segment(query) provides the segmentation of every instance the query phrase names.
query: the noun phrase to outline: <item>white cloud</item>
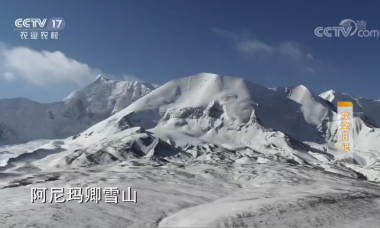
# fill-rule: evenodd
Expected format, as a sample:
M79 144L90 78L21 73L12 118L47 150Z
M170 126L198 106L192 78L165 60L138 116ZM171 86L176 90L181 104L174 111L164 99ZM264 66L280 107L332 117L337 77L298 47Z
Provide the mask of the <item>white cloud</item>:
M269 45L257 40L244 40L246 41L241 41L237 43L237 49L243 52L253 54L265 52L266 53L272 53L276 50L274 48Z
M280 44L278 48L279 52L284 55L291 58L293 61L298 62L305 60L313 60L314 58L310 53L306 52L304 47L300 44L296 42L295 42L288 41L280 43Z
M294 41L285 41L278 44L269 44L257 39L248 38L238 34L220 29L216 28L211 28L211 32L212 31L224 37L233 41L234 46L236 50L243 52L247 54L252 54L254 55L258 53L268 53L282 55L287 58L291 58L293 60L297 62L301 60L314 60L314 56L307 52L305 47L298 43Z
M300 70L305 73L313 74L317 71L310 65L314 65L315 60L314 56L309 52L305 46L297 42L293 41L285 41L275 44L270 44L258 39L227 31L217 28L211 28L211 32L212 31L221 36L231 41L234 49L242 53L255 57L267 57L270 62L276 63L272 60L279 59Z
M306 59L310 60L314 60L314 56L309 53L306 54Z
M35 86L44 86L55 85L63 83L74 83L80 86L86 85L94 80L100 73L114 79L134 81L140 81L137 77L128 74L114 75L105 74L99 69L92 68L86 64L68 57L63 53L59 51L52 52L46 51L38 51L25 47L13 47L0 43L0 78L9 81L17 79L23 80Z
M129 81L140 81L140 79L135 76L131 74L132 75L128 74L122 74L121 77L122 80Z
M233 39L233 40L237 40L239 39L237 35L234 33L221 29L213 27L214 28L210 28L211 31L217 33L218 35L223 36L226 38Z
M131 74L120 74L116 75L112 74L108 74L102 73L103 76L108 79L112 80L116 80L131 81L140 81L142 80L137 77Z
M66 55L58 51L53 52L45 51L36 51L26 47L11 47L3 45L0 45L0 76L7 80L21 79L38 86L43 86L65 82L73 82L79 85L83 85L92 81L102 71L89 67L88 65L67 57Z
M309 67L305 69L305 73L311 74L315 74L316 70L310 67Z
M243 38L241 35L221 29L217 28L211 28L210 30L223 37L232 41L233 41L234 47L237 51L243 52L247 54L268 53L273 53L275 50L275 48L259 40L255 39L251 39Z
M3 75L4 79L8 81L10 81L16 78L15 77L11 72L5 72Z

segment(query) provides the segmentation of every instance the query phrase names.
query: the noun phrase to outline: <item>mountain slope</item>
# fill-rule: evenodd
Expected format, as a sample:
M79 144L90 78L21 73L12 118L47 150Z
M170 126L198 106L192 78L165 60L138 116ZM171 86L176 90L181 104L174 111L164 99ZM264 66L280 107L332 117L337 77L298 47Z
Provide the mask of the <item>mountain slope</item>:
M207 161L214 162L228 162L261 156L329 170L355 176L356 165L347 169L348 164L342 166L339 162L345 162L349 155L340 151L338 131L340 127L334 105L318 96L303 86L285 88L269 89L243 79L206 73L170 81L149 93L120 111L87 129L65 140L65 145L72 151L86 155L79 160L90 158L86 163L91 164L92 157L103 157L105 163L128 160L127 157L149 157L168 161L185 162ZM84 120L94 116L91 112L96 112L101 116L101 110L106 110L110 114L114 112L115 106L110 105L118 102L118 97L112 92L107 93L102 90L108 86L115 88L114 82L100 77L92 84L83 90L72 94L63 103L68 107L67 116ZM358 163L367 168L380 167L379 151L380 145L380 130L368 124L359 116L352 121L355 143L354 163ZM64 166L78 163L66 163L68 157L60 157L58 163ZM90 103L94 100L108 100L115 99L110 102ZM169 156L156 151L172 151ZM136 93L129 93L132 100Z
M118 132L121 121L127 120L131 126L140 126L148 129L158 127L181 130L194 135L203 135L214 129L231 125L238 126L244 124L259 123L269 129L283 132L303 141L312 141L319 142L324 141L318 135L317 124L311 116L303 110L302 105L271 90L243 79L204 73L199 75L193 76L172 81L167 83L108 119L88 129L85 133L94 132L93 137L99 136L103 137Z
M349 101L353 103L353 108L357 115L360 116L375 126L380 126L380 115L377 113L380 113L380 101L372 99L357 97L346 93L342 93L331 90L324 92L319 95L322 98L330 102L336 107L337 103L337 101Z
M77 226L102 227L108 226L119 227L131 226L146 227L340 227L378 227L380 190L379 185L370 181L380 182L379 131L357 115L352 123L357 142L354 161L347 159L347 154L339 151L337 131L339 127L335 107L303 86L269 89L242 79L205 73L171 81L151 92L115 114L78 134L63 140L36 141L25 144L0 147L0 200L8 207L0 207L0 223L7 227L31 224L40 227L73 227ZM69 194L65 203L43 203L38 199L30 203L31 195L30 188L79 187L82 193L92 188L104 189L115 186L121 192L131 188L136 192L136 203L120 201L125 197L119 197L118 203L91 202L78 204ZM107 109L111 113L113 108L103 102L94 106L85 102L106 92L88 94L76 93L64 101L72 106L71 116L80 116L81 110ZM106 195L104 191L99 200L104 202Z
M251 149L269 151L274 154L280 153L292 159L297 159L294 155L302 157L311 162L319 162L316 158L308 154L308 146L300 142L305 141L317 143L326 143L325 139L321 137L316 120L320 119L321 112L314 117L304 109L303 105L292 100L277 92L253 83L239 78L204 73L198 75L179 79L169 82L107 119L86 130L73 138L75 144L79 144L91 146L106 141L114 135L121 134L126 129L138 126L148 129L160 137L164 137L161 131L165 131L165 137L173 139L180 131L192 138L202 139L210 143L214 142L218 145L230 147L234 150L247 146ZM194 159L200 155L195 155Z
M81 90L74 92L61 102L57 102L46 104L35 102L24 98L6 99L0 100L0 145L8 144L21 143L37 139L50 139L65 138L76 134L82 131L126 107L130 104L158 87L159 86L153 84L142 82L116 81L107 79L103 76L99 76L94 82Z
M135 127L143 127L162 139L170 139L178 144L176 135L184 133L191 138L187 144L182 143L183 152L192 154L190 160L202 158L198 152L194 154L192 150L187 150L187 145L198 146L197 138L221 148L235 150L246 147L250 150L259 151L269 156L274 155L290 159L300 164L318 165L348 158L348 154L340 150L338 131L340 127L334 105L309 91L306 87L300 86L285 88L269 89L239 78L204 73L193 76L170 81L116 114L75 136L72 143L94 147L101 147L102 142L109 142L114 136L122 134L127 129ZM356 117L352 123L355 136L355 162L364 165L368 164L377 165L380 130L368 124L360 117ZM208 151L213 154L214 149ZM242 157L236 156L233 160ZM190 161L186 157L184 161Z

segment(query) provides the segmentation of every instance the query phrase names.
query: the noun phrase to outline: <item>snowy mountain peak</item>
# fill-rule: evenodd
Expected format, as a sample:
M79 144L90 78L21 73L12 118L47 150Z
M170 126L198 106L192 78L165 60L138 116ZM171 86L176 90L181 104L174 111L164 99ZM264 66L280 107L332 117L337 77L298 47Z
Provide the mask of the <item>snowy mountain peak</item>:
M99 74L95 80L96 81L104 81L111 80L105 76L101 74L100 75Z
M109 80L105 75L100 75L91 84L80 90L73 92L62 101L49 104L43 104L25 99L6 99L0 100L0 144L22 143L30 140L41 139L48 139L65 138L74 135L103 120L115 113L123 109L132 103L154 90L158 86L153 84L144 82L124 81Z
M305 86L301 84L302 85L295 86L294 89L302 90L306 90L309 91L309 89Z
M331 110L325 107L325 101L313 94L303 87L292 88L294 93L291 98L280 93L241 78L205 73L174 80L163 85L111 117L81 133L77 140L86 140L89 135L96 141L111 136L131 127L140 126L146 129L159 128L184 131L191 135L195 135L212 138L216 135L223 135L224 140L239 144L251 143L266 135L260 131L275 131L279 137L285 138L287 134L298 139L316 142L320 141L319 133L315 126L320 125ZM279 131L284 132L281 137ZM242 132L250 132L243 135Z
M345 93L338 92L333 90L329 90L329 91L324 92L319 95L321 98L326 100L330 102L336 107L337 107L337 102L340 101L348 101L353 103L353 109L355 113L363 118L367 121L370 122L371 125L376 126L380 126L380 116L377 114L380 113L380 101L378 100L363 98L355 96Z
M336 91L334 90L329 90L324 93L331 94L336 93Z
M331 102L334 100L335 96L335 95L337 92L333 90L329 90L325 92L324 92L319 95L320 97Z
M299 103L299 100L304 99L306 97L313 97L314 100L317 96L311 92L306 86L302 85L298 85L298 86L288 88L291 90L291 95L290 95L293 99Z

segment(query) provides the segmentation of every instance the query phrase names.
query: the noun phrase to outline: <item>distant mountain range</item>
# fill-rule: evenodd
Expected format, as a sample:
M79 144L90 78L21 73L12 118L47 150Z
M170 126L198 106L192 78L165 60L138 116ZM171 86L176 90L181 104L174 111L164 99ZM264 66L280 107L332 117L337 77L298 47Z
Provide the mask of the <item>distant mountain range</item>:
M0 145L8 144L21 143L37 139L53 139L69 137L82 131L126 107L143 96L149 93L159 86L147 82L121 81L110 80L100 75L92 83L81 90L71 93L67 98L62 101L46 104L39 103L25 98L0 99Z

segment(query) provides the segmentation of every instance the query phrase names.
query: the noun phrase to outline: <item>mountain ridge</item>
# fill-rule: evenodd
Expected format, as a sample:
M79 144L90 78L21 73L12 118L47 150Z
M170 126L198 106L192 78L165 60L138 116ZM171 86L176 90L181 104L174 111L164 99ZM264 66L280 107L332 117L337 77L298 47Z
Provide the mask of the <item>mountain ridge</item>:
M162 162L187 163L222 163L241 162L245 159L258 159L258 157L282 161L355 177L365 176L368 180L379 180L380 176L376 170L380 165L380 129L376 128L363 115L355 114L352 124L355 143L351 156L340 150L338 131L340 127L335 107L331 102L315 94L303 85L271 89L241 78L205 73L195 75L173 80L153 90L149 90L148 86L144 87L138 82L117 82L100 77L82 90L74 92L55 108L50 112L37 114L37 116L44 114L53 123L66 118L78 120L75 124L82 123L90 118L95 118L90 113L97 113L97 121L88 123L88 127L78 128L76 133L69 135L65 140L55 140L48 148L63 148L65 152L55 153L41 159L49 166L69 167L99 165L126 161L130 159L148 159ZM18 135L13 129L3 124L3 132L10 136ZM124 107L115 105L126 97L132 102ZM22 162L23 158L17 159L7 153L2 157L15 158L10 161ZM56 116L57 110L64 116ZM36 157L41 154L37 148ZM143 88L137 91L133 88ZM119 106L120 110L114 111Z
M159 86L145 82L120 81L108 79L104 75L99 75L93 82L80 90L72 92L70 95L61 101L46 103L42 103L23 98L0 99L0 145L19 143L24 143L31 140L42 139L50 139L65 138L76 134L86 129L96 123L119 111L141 97L147 94Z
M200 142L203 146L211 143L220 149L227 145L237 148L248 146L248 150L265 151L266 156L279 156L298 163L317 167L325 165L326 161L345 161L348 157L346 153L340 151L339 138L337 134L340 126L337 117L336 109L333 104L312 92L304 86L300 86L272 89L267 88L244 79L207 73L200 74L173 80L161 86L133 103L126 108L73 137L68 139L67 143L81 145L87 148L101 148L107 145L119 145L122 149L124 133L136 127L141 127L164 141L169 139L175 144L188 145L180 148L197 147ZM353 130L356 139L353 165L374 163L372 156L378 156L380 130L366 123L361 116L356 116L352 122ZM174 156L177 162L188 162L194 160L223 159L214 154L212 148L207 156L200 155L192 150L179 152ZM186 133L189 143L185 143L176 135ZM357 172L351 169L351 173ZM240 156L231 159L238 159ZM171 160L174 158L165 158Z

